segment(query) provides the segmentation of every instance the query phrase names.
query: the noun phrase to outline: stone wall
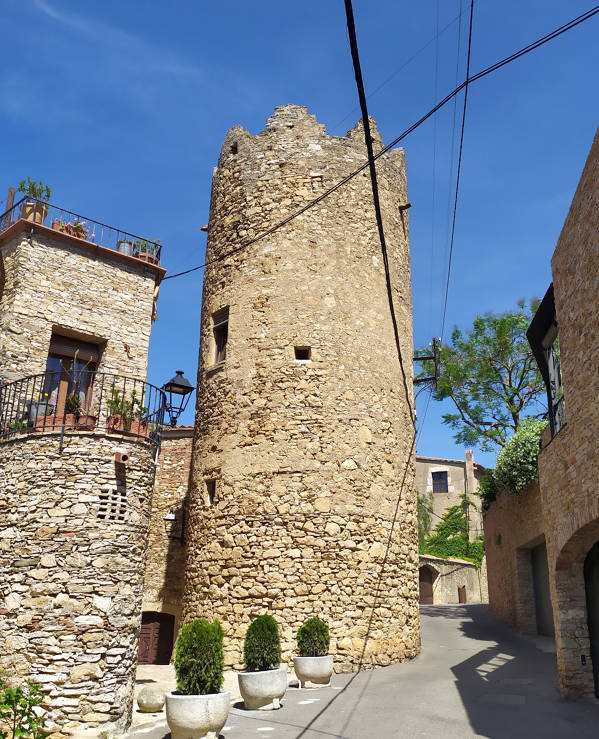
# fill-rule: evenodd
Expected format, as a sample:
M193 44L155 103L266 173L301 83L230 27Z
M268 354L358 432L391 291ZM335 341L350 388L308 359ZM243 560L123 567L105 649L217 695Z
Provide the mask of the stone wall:
M158 268L145 265L139 261L102 249L100 254L94 245L81 243L79 239L56 235L51 229L36 230L31 238L22 230L14 228L0 237L0 377L8 381L44 372L53 329L60 333L100 345L102 351L98 371L146 379L153 302Z
M329 621L339 670L411 658L419 651L417 520L414 481L411 295L407 211L398 207L407 202L404 153L398 149L378 160L377 167L398 325L406 377L401 375L392 329L369 178L365 171L324 201L252 247L224 256L240 240L254 237L300 207L366 161L362 127L358 126L344 138L330 136L306 109L290 105L275 109L264 131L254 137L239 126L228 132L213 180L207 259L224 259L205 269L188 551L183 618L219 616L226 628L226 664L240 666L242 640L251 618L270 611L281 623L286 660L292 647L293 635L304 619L316 613ZM215 365L214 313L229 308L227 359ZM374 126L375 149L382 144ZM295 346L309 352L296 358Z
M110 727L124 730L131 716L141 606L144 565L154 471L153 447L146 442L99 434L66 432L62 451L59 434L31 433L0 442L0 487L2 491L0 539L0 634L0 672L12 677L33 679L41 683L50 722L56 736L68 735L80 727ZM132 459L128 466L114 464L115 450L128 452Z
M544 525L540 491L538 483L534 483L518 496L506 491L500 492L484 518L486 558L488 571L489 603L490 609L501 618L525 633L536 634L536 625L531 557L531 549L544 541Z
M583 567L588 552L599 539L599 499L597 495L596 471L599 466L599 405L596 398L599 385L599 238L599 131L595 138L552 259L553 282L566 418L567 422L551 440L544 434L545 445L539 456L539 490L528 491L517 498L504 492L485 517L491 607L521 629L534 630L534 614L531 609L532 578L525 573L530 571L530 548L545 538L556 642L560 689L566 697L594 696L595 692L592 667ZM496 543L500 534L501 544Z
M488 603L488 595L486 571L486 564L479 568L474 563L456 558L445 559L429 555L419 555L419 568L427 567L433 572L433 605L450 605L459 603L458 588L465 587L466 603Z
M483 535L483 524L480 498L475 494L478 489L478 483L484 472L484 467L474 462L472 452L466 449L466 460L459 460L420 456L416 456L416 487L420 494L426 494L432 505L434 516L431 522L431 532L448 508L462 503L462 495L468 491L468 496L474 505L469 507L469 532L471 540ZM432 472L447 472L448 482L448 489L447 493L433 492Z
M596 471L599 467L599 405L597 401L599 382L599 134L598 130L552 259L556 315L558 326L562 376L567 423L539 455L539 471L550 573L555 572L555 577L550 579L555 619L559 676L561 689L568 696L595 695L589 648L589 640L583 571L584 561L589 550L599 539L599 503ZM587 655L586 665L581 664L581 655Z
M169 613L175 616L175 634L181 613L186 548L183 541L174 537L185 535L184 520L184 509L188 490L192 444L193 427L165 428L157 466L150 527L146 570L144 583L143 610ZM171 510L177 518L173 523L165 522L164 518Z

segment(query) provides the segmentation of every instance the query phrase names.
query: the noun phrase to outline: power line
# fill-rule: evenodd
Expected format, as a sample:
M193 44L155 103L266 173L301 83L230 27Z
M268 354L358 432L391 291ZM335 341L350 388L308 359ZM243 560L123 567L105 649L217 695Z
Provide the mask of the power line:
M393 291L379 195L378 183L373 146L365 92L360 64L356 33L351 0L345 0L345 6L351 54L352 58L361 111L365 142L367 152L372 191L373 202L384 268L387 297L395 341L402 377L407 404L412 422L415 422L414 414L402 354L396 315L393 302Z
M454 201L450 244L447 274L440 339L442 344L444 334L451 272L453 249L454 245L455 229L459 191L463 147L469 83L471 52L474 0L471 0L468 41L466 69L466 75L460 137L458 159L456 177L455 196Z
M373 97L394 78L425 50L433 43L438 41L440 37L447 30L458 20L461 27L461 17L463 12L460 7L460 13L450 21L439 31L437 22L436 35L431 38L428 42L421 47L411 56L404 62L390 75L366 96L368 100ZM333 132L338 129L340 125L353 116L356 110L359 110L359 106L353 108L348 114L330 129Z
M339 189L370 165L366 162L316 198L292 214L254 238L215 258L207 261L203 264L166 277L163 281L182 276L219 262L260 241L301 215ZM469 85L491 74L506 65L533 51L593 17L599 12L599 5L594 7L519 50L472 76L468 81ZM459 85L437 104L396 138L374 155L375 160L382 156L394 147L442 108L465 88L466 80Z

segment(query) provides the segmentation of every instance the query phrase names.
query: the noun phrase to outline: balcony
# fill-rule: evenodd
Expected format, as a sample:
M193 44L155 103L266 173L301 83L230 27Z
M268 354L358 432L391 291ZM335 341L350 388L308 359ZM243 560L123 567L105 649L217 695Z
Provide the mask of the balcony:
M156 445L160 443L167 397L163 390L139 379L89 371L81 371L68 375L63 372L49 372L31 376L0 386L0 441L23 434L50 432L78 431L97 432L122 435L148 441Z
M33 224L82 241L90 245L102 247L155 266L160 266L162 246L158 242L149 240L93 220L41 200L25 196L0 216L0 235L21 220L28 221Z

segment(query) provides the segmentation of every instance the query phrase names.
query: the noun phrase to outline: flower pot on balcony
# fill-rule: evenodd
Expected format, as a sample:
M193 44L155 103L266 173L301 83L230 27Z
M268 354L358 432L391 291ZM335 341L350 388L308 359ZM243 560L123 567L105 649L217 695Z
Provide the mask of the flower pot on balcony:
M80 415L78 419L72 412L61 416L38 416L35 422L35 426L36 430L53 430L60 429L64 425L65 429L70 430L90 430L94 428L96 424L96 417L92 415Z
M133 242L126 240L117 240L117 251L128 256L133 256Z
M122 416L114 414L108 417L107 421L106 428L109 433L123 433L144 437L148 436L148 425L147 421L135 419L128 419Z
M159 260L157 256L151 252L141 251L134 251L133 256L146 262L150 264L157 265L159 264Z
M25 219L39 224L43 224L47 214L48 209L47 205L38 201L25 201L21 207L21 217Z

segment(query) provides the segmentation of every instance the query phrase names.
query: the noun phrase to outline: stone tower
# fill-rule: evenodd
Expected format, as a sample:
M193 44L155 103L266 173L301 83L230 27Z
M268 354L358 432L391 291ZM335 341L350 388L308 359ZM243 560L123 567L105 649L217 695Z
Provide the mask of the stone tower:
M163 392L145 382L154 297L164 272L146 242L40 202L19 203L0 218L0 380L0 520L0 673L21 680L34 680L42 685L49 727L54 736L69 735L81 728L124 729L130 721L141 612L143 573L154 473L154 459L160 431Z
M414 656L419 651L418 565L411 388L407 402L395 348L368 172L363 172L318 205L254 245L226 257L236 245L259 234L303 206L367 160L361 124L344 137L331 137L306 108L289 105L277 108L263 131L254 137L241 127L231 128L225 139L213 181L204 285L184 608L184 618L217 617L224 622L227 665L241 666L242 641L250 619L267 611L279 620L286 659L294 646L294 634L305 619L316 614L328 621L338 669L352 670L359 664L382 665ZM412 322L407 212L399 207L407 201L404 153L400 149L382 157L377 164L397 315L409 388L412 384ZM376 146L382 145L375 125Z

